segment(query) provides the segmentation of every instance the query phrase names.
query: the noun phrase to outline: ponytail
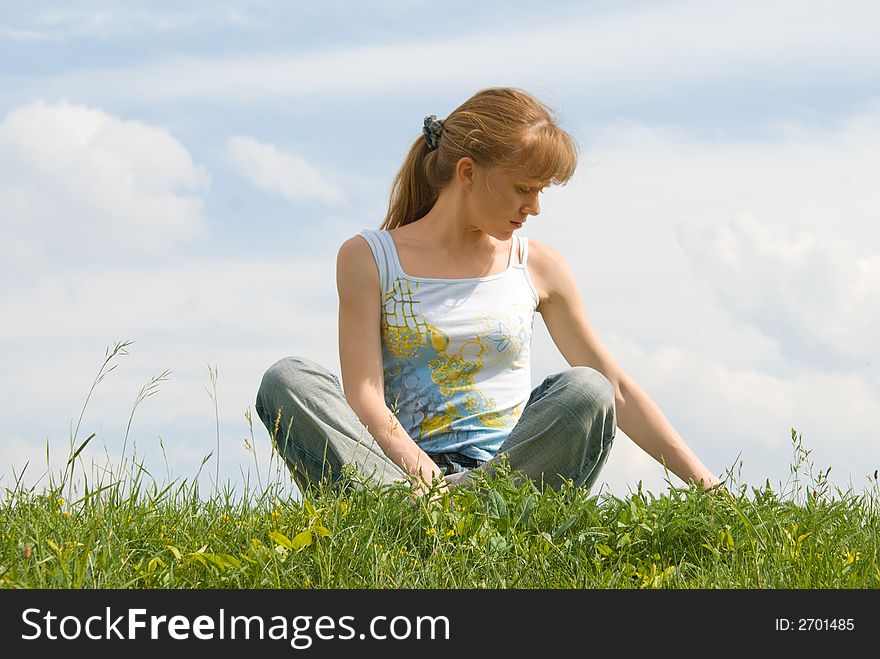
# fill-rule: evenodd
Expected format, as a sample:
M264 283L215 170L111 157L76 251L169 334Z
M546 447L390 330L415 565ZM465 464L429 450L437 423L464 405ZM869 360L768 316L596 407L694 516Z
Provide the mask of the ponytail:
M404 163L393 180L387 214L381 228L389 230L411 223L421 218L430 210L440 193L428 183L428 178L425 174L428 164L426 160L436 157L436 150L430 151L425 140L420 137L411 147Z

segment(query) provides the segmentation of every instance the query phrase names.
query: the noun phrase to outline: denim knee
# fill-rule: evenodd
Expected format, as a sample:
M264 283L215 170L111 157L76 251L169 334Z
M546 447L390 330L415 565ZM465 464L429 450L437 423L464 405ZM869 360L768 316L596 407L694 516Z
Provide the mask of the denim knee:
M305 358L297 356L289 356L276 361L263 375L260 387L260 393L268 393L279 385L283 387L294 387L302 374L315 371L320 368L318 364Z
M583 413L585 409L593 412L595 416L605 417L609 415L614 419L615 411L615 397L614 388L610 381L601 373L597 370L586 366L574 366L563 372L560 378L563 384L564 398L570 410L576 413L578 417L588 422L593 419L586 419Z
M302 379L301 373L314 364L303 358L295 356L290 356L279 360L267 369L262 378L256 397L256 411L260 417L271 431L271 426L280 410L275 407L278 403L277 392L282 392L286 389L295 389L298 381Z

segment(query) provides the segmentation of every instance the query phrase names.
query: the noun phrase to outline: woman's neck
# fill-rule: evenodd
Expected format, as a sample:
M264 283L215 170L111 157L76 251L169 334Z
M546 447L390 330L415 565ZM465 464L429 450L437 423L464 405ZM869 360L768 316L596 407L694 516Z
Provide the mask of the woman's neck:
M499 242L480 228L471 218L462 198L454 194L444 194L449 191L444 190L428 213L418 220L404 227L411 238L427 243L454 258L466 259L471 256L481 255L494 250Z

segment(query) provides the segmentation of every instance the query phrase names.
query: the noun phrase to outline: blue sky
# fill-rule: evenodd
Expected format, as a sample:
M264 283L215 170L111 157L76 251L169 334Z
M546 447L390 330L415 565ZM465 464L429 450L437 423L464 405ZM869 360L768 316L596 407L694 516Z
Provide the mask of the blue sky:
M130 437L154 473L165 473L160 436L174 474L191 477L217 442L207 365L217 366L222 478L235 480L255 466L242 441L250 432L245 418L264 369L286 354L306 355L337 371L335 253L342 240L382 220L390 181L427 113L442 117L482 86L511 85L530 90L551 105L582 148L575 180L545 193L542 214L523 233L558 246L577 275L591 319L614 356L654 399L709 468L719 476L739 460L742 481L786 483L792 458L791 427L801 432L817 468L832 467L831 482L860 489L880 463L880 383L876 337L880 328L880 198L875 181L880 159L880 6L872 2L464 2L266 3L0 2L0 186L2 342L0 485L30 461L29 475L40 476L48 442L53 464L64 458L75 423L108 346L126 338L136 342L90 397L79 438L98 433L83 456L98 463L118 457L133 403L148 379L170 368L172 377L137 408ZM658 493L666 487L662 469L621 433L601 481L605 490L623 495L639 481ZM565 365L538 319L533 348L533 384ZM269 438L254 414L258 467L265 473Z

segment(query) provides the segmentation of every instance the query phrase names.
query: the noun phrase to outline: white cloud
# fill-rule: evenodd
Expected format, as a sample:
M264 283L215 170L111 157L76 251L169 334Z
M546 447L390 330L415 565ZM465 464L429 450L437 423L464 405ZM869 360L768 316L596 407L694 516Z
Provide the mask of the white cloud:
M620 363L653 398L701 459L715 474L728 467L741 449L750 482L785 481L790 463L790 428L797 427L820 466L833 466L832 479L844 486L848 476L858 488L877 465L880 382L876 337L880 328L880 231L877 220L880 196L873 173L880 170L880 105L870 104L828 129L796 124L775 127L760 140L742 141L698 137L684 130L628 123L583 128L590 137L577 178L566 187L547 190L541 216L531 219L526 233L557 247L573 268L594 326ZM552 344L539 333L533 352L536 378L562 366ZM641 465L629 472L608 470L610 479L658 477L660 465Z
M666 491L669 486L665 480L666 475L658 463L628 438L619 428L606 464L601 471L591 491L591 495L609 494L619 497L625 497L632 491L636 491L638 482L642 482L643 490L658 493ZM670 472L669 479L675 486L682 486L681 481Z
M811 371L795 371L779 376L724 362L694 350L666 347L647 352L634 342L612 336L610 342L621 359L631 364L640 384L661 407L685 440L710 469L717 474L732 466L739 453L747 466L744 472L750 483L763 483L768 477L774 484L787 479L791 462L790 428L795 427L803 436L806 447L813 450L817 467L833 466L834 481L843 486L849 476L855 485L880 465L877 447L880 440L875 421L880 415L880 394L869 389L858 373Z
M180 243L207 235L199 194L208 184L208 175L194 163L187 149L164 129L136 121L118 119L101 110L67 102L51 103L36 101L10 111L0 124L0 226L6 238L0 250L5 266L15 265L29 269L53 257L82 262L163 253Z
M730 352L728 313L764 337L763 347L751 342L736 358L762 368L785 368L784 359L796 358L819 368L863 366L876 351L875 337L880 326L878 263L880 256L880 225L877 221L880 194L872 173L880 169L880 105L871 105L828 130L789 126L758 141L702 139L679 129L652 128L632 123L583 129L592 136L577 178L565 188L548 191L543 214L528 225L534 235L560 247L584 284L588 309L596 311L596 321L609 329L651 343L681 344L709 340L714 332L725 332L708 350Z
M10 377L0 381L0 398L5 401L5 427L33 431L35 404L47 412L38 421L56 419L55 433L68 430L66 419L78 413L107 345L126 338L136 342L120 368L100 388L101 394L90 402L91 418L108 423L129 409L140 387L152 376L167 368L173 371L172 379L161 388L170 394L152 413L165 421L187 422L192 410L205 406L206 363L219 365L222 385L221 418L238 419L247 405L252 404L260 376L274 361L289 354L304 354L337 371L334 261L323 256L271 261L260 259L216 259L192 258L158 267L141 264L115 264L42 273L36 280L0 290L4 316L15 321L0 325L0 356Z
M302 320L302 309L335 304L335 265L332 260L301 257L284 262L225 258L220 260L193 257L158 267L147 264L112 265L43 273L26 290L10 291L3 298L5 312L19 319L38 319L47 308L66 320L63 325L21 322L0 325L0 338L10 342L28 340L48 341L64 337L86 339L94 335L96 326L106 333L124 335L159 332L175 332L194 337L218 331L234 336L271 334L273 326L294 327Z
M792 82L808 82L815 76L864 79L876 74L880 51L874 26L880 22L880 6L867 0L851 3L845 11L836 3L761 2L714 3L686 0L661 4L643 3L601 11L592 10L545 12L539 17L499 27L496 16L490 29L479 23L459 36L372 45L343 46L322 51L167 57L133 68L92 71L59 77L44 88L63 95L77 91L92 98L117 97L147 99L222 98L224 103L270 98L380 94L403 89L434 94L440 87L471 88L500 84L551 86L573 78L594 94L613 94L615 98L641 96L694 84L712 84L727 78L782 76ZM536 57L534 53L552 53L549 57Z
M2 463L20 468L29 459L34 467L49 441L53 457L68 454L69 437L108 347L118 340L135 340L127 355L113 361L119 366L98 384L87 406L78 440L97 432L87 464L104 462L101 446L106 445L112 462L118 462L127 421L138 392L151 378L169 368L171 378L159 386L158 393L138 406L128 447L136 443L155 475L164 473L157 436L163 436L173 472L193 477L203 456L215 449L214 409L205 388L210 386L207 364L219 367L218 406L225 477L237 479L239 466L248 468L252 458L241 450L242 438L248 435L243 412L253 404L262 375L277 359L294 354L305 355L337 373L336 338L334 262L322 256L271 262L264 259L192 258L155 267L147 264L125 263L46 271L33 281L0 290L0 302L9 321L0 326L0 358L9 377L0 379L0 397L4 402ZM254 413L254 431L258 454L268 457L268 436Z
M250 456L241 454L245 410L252 406L262 372L283 355L304 354L338 371L332 334L335 330L335 247L353 231L349 219L335 216L298 230L301 236L313 236L327 254L270 261L264 258L187 256L171 248L207 235L200 194L209 180L185 148L165 130L136 121L125 121L80 104L37 102L12 110L0 124L0 223L8 239L2 244L4 280L0 296L6 322L0 328L0 356L10 377L0 381L0 396L5 402L3 463L20 466L42 455L48 440L53 457L68 453L69 426L79 413L105 347L116 340L133 339L138 344L119 369L101 383L89 403L83 428L99 434L83 457L102 465L105 442L112 460L118 459L126 422L137 392L150 378L167 368L173 373L156 398L141 404L132 438L163 473L157 436L163 434L174 473L193 477L203 456L214 449L213 413L206 391L206 364L217 364L221 373L219 407L224 449L223 476L236 479L240 465L249 468ZM268 445L255 416L258 451L268 456Z
M197 24L199 17L192 13L183 13L170 10L152 11L113 3L99 2L87 7L78 7L59 5L44 5L6 16L7 21L14 23L15 27L0 27L0 40L21 41L61 41L80 38L96 38L111 39L146 31L159 32L174 30Z
M277 192L293 203L299 204L312 200L331 206L338 206L345 203L345 192L329 180L317 167L295 152L281 150L271 144L263 143L250 136L233 136L226 141L226 154L239 174L261 189Z
M778 342L787 356L807 366L850 368L862 366L878 358L876 337L880 335L880 244L876 256L861 258L855 257L857 246L829 235L820 238L814 232L802 231L789 237L751 214L741 214L718 226L683 227L681 233L683 246L698 271L713 288L725 307L737 318L753 325Z

